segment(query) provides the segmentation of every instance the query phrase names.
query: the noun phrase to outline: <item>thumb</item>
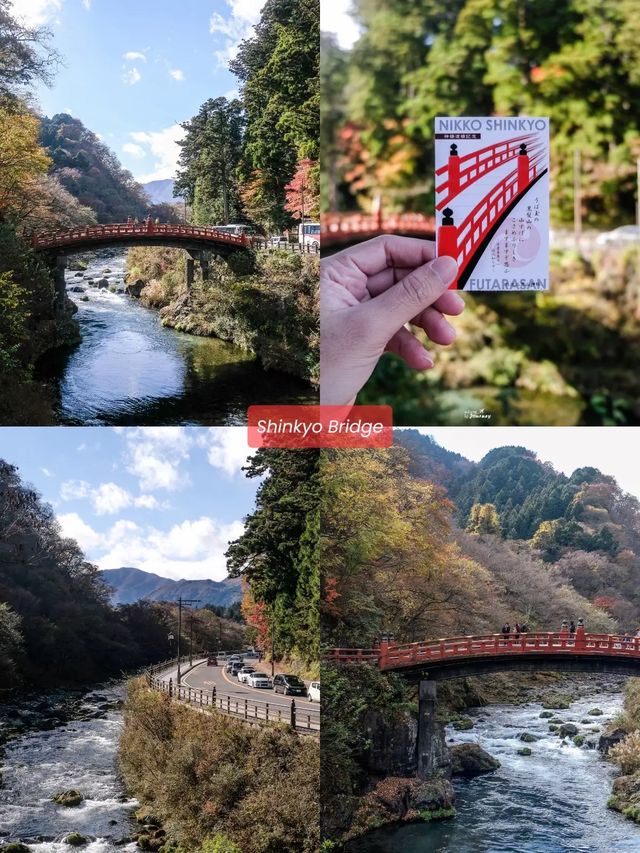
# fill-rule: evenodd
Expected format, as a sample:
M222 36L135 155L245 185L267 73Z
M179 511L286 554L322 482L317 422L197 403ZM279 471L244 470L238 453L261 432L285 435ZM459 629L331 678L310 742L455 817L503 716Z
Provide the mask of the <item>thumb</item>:
M373 324L377 324L388 332L386 340L394 334L401 327L438 299L455 279L458 269L456 261L450 256L441 256L417 268L395 284L366 304Z

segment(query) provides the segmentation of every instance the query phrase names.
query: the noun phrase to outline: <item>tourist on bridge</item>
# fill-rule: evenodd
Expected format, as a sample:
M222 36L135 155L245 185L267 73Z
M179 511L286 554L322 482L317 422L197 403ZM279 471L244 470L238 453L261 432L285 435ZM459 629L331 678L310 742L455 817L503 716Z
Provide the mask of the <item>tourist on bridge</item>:
M521 633L523 634L527 634L529 630L528 624L524 623L521 626Z
M569 627L569 632L570 636L575 635L576 630L576 626L574 620L571 620Z
M517 622L516 621L514 628L515 635L515 639L518 640L520 636L521 631L521 627L519 623Z
M511 630L510 624L509 623L505 623L502 627L501 632L502 633L505 640L508 640L510 636Z

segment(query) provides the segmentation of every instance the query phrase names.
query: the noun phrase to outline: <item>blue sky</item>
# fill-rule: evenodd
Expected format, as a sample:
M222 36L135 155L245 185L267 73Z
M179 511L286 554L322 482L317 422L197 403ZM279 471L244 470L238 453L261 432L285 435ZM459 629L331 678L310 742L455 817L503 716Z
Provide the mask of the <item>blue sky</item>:
M31 24L48 26L53 34L53 44L66 63L58 72L52 88L41 87L36 91L41 110L48 115L69 111L103 139L138 180L145 181L172 177L179 150L175 142L183 133L178 124L191 118L207 98L222 96L235 97L239 81L228 70L228 61L235 55L239 41L251 34L265 0L116 0L13 0L13 12Z
M474 461L479 461L493 448L509 445L523 446L535 452L542 461L552 463L555 469L569 476L579 467L590 466L596 467L603 473L614 477L623 489L640 499L640 467L636 463L637 456L638 432L637 428L601 427L445 427L425 428L418 431L433 436L437 443Z
M104 569L131 566L172 578L211 578L218 581L226 576L224 554L229 540L238 536L243 530L242 519L253 510L258 480L247 479L241 469L251 451L246 445L247 433L243 427L217 428L35 428L22 427L0 429L0 457L17 466L24 481L31 483L54 508L64 534L77 540L88 558Z

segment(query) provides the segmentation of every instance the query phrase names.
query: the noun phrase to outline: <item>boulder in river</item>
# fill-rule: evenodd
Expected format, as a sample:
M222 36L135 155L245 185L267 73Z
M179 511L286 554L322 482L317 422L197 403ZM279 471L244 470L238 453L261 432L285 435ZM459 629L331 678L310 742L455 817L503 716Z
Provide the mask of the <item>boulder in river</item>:
M623 729L618 727L607 733L601 735L598 741L598 750L606 755L612 747L618 744L627 736L627 732Z
M3 853L31 853L31 848L25 844L20 842L12 842L1 847Z
M73 293L84 293L85 291L86 290L82 287L78 286L74 286L70 288L69 287L69 291Z
M578 734L578 728L575 724L571 723L565 723L560 726L558 733L561 738L572 737Z
M595 707L597 708L593 708L587 713L591 716L601 716L603 715L603 711L599 708Z
M125 288L125 292L130 296L136 298L140 298L141 293L145 286L145 282L138 278L136 281L128 283Z
M109 287L109 283L108 279L104 278L101 278L97 283L97 287L101 289L106 289Z
M527 747L522 747L517 750L517 754L521 756L527 757L532 755L532 751L531 748Z
M52 797L53 802L66 807L77 807L84 799L83 795L78 791L74 789L71 789L57 794Z
M64 838L64 843L73 846L82 846L88 843L90 839L77 832L73 832Z
M452 721L453 728L459 731L464 731L472 729L474 725L472 719L465 717L461 717Z
M519 739L523 742L528 743L536 742L540 739L536 736L528 732L524 732L519 735Z
M458 776L469 778L491 772L500 767L500 762L492 756L478 744L474 743L456 744L450 748L452 763L452 774Z

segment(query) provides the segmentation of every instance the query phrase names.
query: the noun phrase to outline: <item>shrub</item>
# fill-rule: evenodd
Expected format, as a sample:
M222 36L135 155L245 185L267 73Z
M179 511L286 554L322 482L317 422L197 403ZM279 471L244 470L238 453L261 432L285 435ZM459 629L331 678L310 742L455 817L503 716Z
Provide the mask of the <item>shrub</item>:
M614 761L621 769L623 775L630 775L640 771L640 730L632 733L619 743L611 748L608 754L610 759Z

